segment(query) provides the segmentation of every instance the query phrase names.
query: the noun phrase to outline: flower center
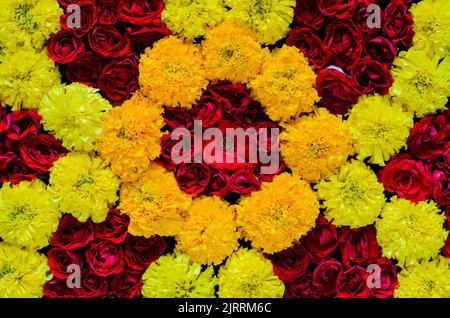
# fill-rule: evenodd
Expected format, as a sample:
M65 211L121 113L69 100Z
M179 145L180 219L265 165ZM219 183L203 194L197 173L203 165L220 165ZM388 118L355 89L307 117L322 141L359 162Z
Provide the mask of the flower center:
M29 219L31 218L30 207L27 205L17 205L12 208L8 216L9 216L10 219L17 220L24 220Z
M251 16L260 16L257 18L262 18L266 16L271 10L272 5L272 1L270 0L254 0L250 10Z
M20 26L26 29L31 30L33 27L33 25L29 12L33 5L29 4L21 4L15 8L13 12L13 18L16 23Z
M319 138L310 143L309 147L311 152L315 158L320 158L324 156L328 151L329 147L328 143L321 138Z
M94 184L94 180L91 175L92 174L88 174L88 175L83 176L79 179L75 185L76 188L79 188L87 186Z
M7 275L13 274L15 271L15 269L8 264L4 264L1 268L0 266L0 279L6 276Z
M414 84L417 90L420 94L423 94L427 92L428 90L432 85L432 81L429 76L427 76L422 73L417 73L415 77L413 79Z
M351 202L353 203L362 199L363 197L362 193L362 189L356 184L352 182L348 184L347 184L344 189L344 196L346 200L346 201Z

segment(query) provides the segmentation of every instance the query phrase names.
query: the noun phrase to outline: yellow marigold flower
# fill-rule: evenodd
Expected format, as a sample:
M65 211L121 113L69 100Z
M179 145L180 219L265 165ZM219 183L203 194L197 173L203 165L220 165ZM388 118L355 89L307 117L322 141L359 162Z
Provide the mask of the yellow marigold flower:
M189 255L193 261L202 264L211 264L218 265L228 256L232 254L238 247L239 234L237 230L234 209L228 203L217 197L203 197L194 200L188 211L188 216L176 238L177 242L176 249L180 252Z
M48 277L50 270L47 264L47 259L45 256L33 251L26 250L10 245L5 242L0 242L0 298L35 298L42 297L42 291L44 283L51 277Z
M45 93L56 84L60 84L60 74L55 64L48 56L45 51L37 53L33 50L20 49L11 53L6 53L0 56L0 99L4 105L9 105L15 110L23 108L36 109Z
M244 23L257 33L258 38L260 42L268 45L273 44L284 37L287 33L294 16L294 8L296 4L296 0L279 0L275 1L271 0L225 0L226 5L230 7L229 15L240 22Z
M269 54L267 49L261 49L254 33L244 26L239 25L233 20L226 20L216 27L206 32L206 37L202 44L202 52L204 56L208 80L228 80L234 82L239 82L246 83L260 73L264 57Z
M184 255L167 255L161 257L149 266L143 275L142 295L147 298L214 298L214 290L216 283L213 267L210 266L203 270L201 265L192 262L188 256Z
M40 50L46 41L52 33L56 33L60 27L60 16L64 13L55 0L2 0L0 3L0 46L9 50L13 51L19 46Z
M270 57L266 59L262 68L262 73L250 82L250 86L253 98L261 102L271 119L277 121L288 121L291 117L295 117L304 112L308 112L313 110L313 104L319 100L316 89L314 88L316 76L304 55L295 47L284 46L280 49L276 49Z
M441 61L439 56L435 55L431 58L427 56L426 51L421 51L413 48L406 52L401 52L394 62L393 66L391 70L394 80L394 82L390 90L395 102L403 105L408 111L415 112L416 116L420 117L434 113L440 109L445 109L448 98L450 95L450 78L448 75L450 72L450 58L448 57Z
M162 109L154 105L150 99L140 97L139 94L135 94L131 99L127 101L120 107L114 107L102 124L103 135L96 145L102 156L111 166L112 171L121 178L124 182L132 182L138 179L141 174L146 170L154 159L160 155L160 139L162 134L160 130L164 124L161 114Z
M191 196L180 190L173 174L167 171L162 167L156 164L152 164L149 168L136 182L123 184L120 193L120 202L119 209L130 216L129 232L134 235L149 237L155 234L163 236L172 236L177 234L181 227L184 218L192 200Z
M313 114L301 118L295 122L284 125L285 129L280 135L281 152L289 168L305 180L311 182L316 182L322 179L326 179L335 174L340 167L346 162L348 156L353 153L353 147L350 132L347 125L340 116L330 114L326 109L322 108L317 111L317 114Z
M242 197L237 208L238 214L238 225L242 227L245 237L252 241L252 245L256 247L261 248L267 253L272 253L280 251L291 246L293 242L305 234L312 228L319 213L319 205L315 194L311 189L308 183L286 173L276 177L272 183L265 183L261 191L253 193L246 197Z
M414 48L430 50L432 53L436 53L440 55L443 53L448 55L450 52L450 2L447 0L426 0L412 4L410 11L414 18L414 23L413 28L415 32L414 39Z
M189 40L194 40L194 39L204 35L208 27L212 27L223 20L227 11L222 0L210 0L206 1L202 0L192 0L188 1L184 0L164 0L165 7L162 13L162 19L173 33L182 35Z
M142 92L150 98L155 100L158 105L163 105L175 107L179 106L190 108L195 101L200 97L208 82L205 77L205 71L202 58L199 50L195 45L186 43L182 40L174 36L170 36L159 41L151 48L147 48L140 61L140 83L142 88Z
M324 200L323 205L326 209L325 215L327 219L331 219L333 224L340 226L349 226L353 228L363 227L374 222L381 212L385 204L384 189L383 185L377 181L377 177L374 172L361 161L352 160L351 163L347 163L340 169L339 173L331 177L329 181L321 181L316 187L319 199Z
M99 139L102 133L102 120L107 116L107 111L112 108L111 104L98 93L98 90L79 83L73 83L69 85L60 84L55 86L44 96L39 106L39 111L43 118L43 124L46 130L49 131L62 141L63 145L69 150L89 151L93 150L95 142Z
M398 275L399 284L394 293L394 297L401 298L450 298L450 261L442 257L429 261L425 261L419 264L407 267L401 271Z
M423 259L425 260L436 256L446 240L448 233L443 227L445 217L440 212L436 205L433 201L429 202L422 201L416 204L404 199L400 199L396 197L389 203L387 203L381 215L382 219L376 221L377 239L383 251L384 255L390 258L396 258L399 262L399 266L412 265Z
M5 241L12 244L38 249L47 246L51 235L57 229L61 214L58 210L58 206L48 191L44 183L36 179L31 182L22 182L16 185L5 183L0 190L0 237Z
M87 154L74 152L70 152L67 156L63 157L56 161L51 169L50 178L50 190L58 202L61 211L72 214L82 222L86 221L90 216L95 223L104 221L109 210L118 199L117 193L119 186L119 180L109 168L103 160L97 157L91 157Z
M369 162L383 166L390 158L406 144L410 129L413 125L413 114L408 112L404 112L400 105L392 102L389 96L371 95L373 96L361 96L358 103L351 109L349 117L347 121L353 138L353 144L358 155L358 159L363 160L369 157Z
M270 261L266 259L259 253L254 250L240 249L229 258L224 266L219 269L219 289L218 294L220 298L281 298L284 293L284 284L273 272L272 265Z

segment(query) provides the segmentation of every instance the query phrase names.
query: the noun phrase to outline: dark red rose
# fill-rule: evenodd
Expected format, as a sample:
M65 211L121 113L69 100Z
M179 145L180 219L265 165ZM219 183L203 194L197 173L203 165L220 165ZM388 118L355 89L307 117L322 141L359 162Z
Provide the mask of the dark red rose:
M321 215L320 214L315 223L315 227L309 231L307 235L302 237L301 241L304 245L310 256L312 261L316 263L322 259L328 257L335 249L339 243L339 237L338 232L335 226L329 222L326 218Z
M383 28L385 32L395 43L403 41L406 46L411 46L414 34L413 26L414 22L412 15L408 13L408 9L403 0L392 0L386 8L382 18L382 22Z
M370 27L366 24L370 19L371 23L373 21L370 17L373 15L374 11L368 11L368 5L373 4L377 1L375 0L370 0L366 2L368 3L362 3L358 4L354 14L353 20L361 29L363 33L370 34L378 34L379 32L379 28L374 27Z
M143 27L134 25L129 25L125 27L127 31L131 37L132 47L134 51L139 52L143 52L147 47L151 47L154 43L167 36L171 35L171 33L165 24L158 21L156 21L149 25Z
M138 271L145 271L149 265L158 259L165 251L167 247L167 243L161 236L155 235L149 238L128 235L126 239L123 247L125 260L128 268Z
M176 167L175 176L180 189L184 191L189 194L199 194L205 189L209 182L210 178L210 169L207 165L199 163L182 163Z
M63 29L57 33L53 34L50 38L47 43L47 50L48 54L52 60L58 63L62 64L66 64L71 62L75 60L81 53L85 51L85 46L83 40L80 38L76 37L74 33Z
M139 297L141 294L142 274L130 271L125 271L116 275L115 275L111 281L110 286L110 292L114 293L115 297L120 298L130 298Z
M79 290L80 298L101 298L106 297L108 290L108 282L107 278L99 276L87 266L86 266L81 273L81 289Z
M128 233L128 226L130 221L129 217L125 214L121 214L120 210L111 209L108 214L106 218L103 222L95 224L95 237L99 239L104 240L110 241L117 244L122 243L125 239Z
M192 116L190 112L184 108L176 107L167 107L164 112L163 115L164 120L167 125L172 129L181 128L185 128L189 129L191 128L193 124L193 120Z
M395 192L399 197L408 199L413 202L417 202L428 199L431 196L433 188L433 181L430 169L420 161L414 160L412 158L409 154L403 153L392 158L378 174L378 178L383 184L386 190L390 192Z
M386 65L389 66L392 64L396 56L397 50L394 44L388 39L382 36L375 36L366 40L365 45L365 51L373 60Z
M228 187L230 177L226 172L218 170L211 169L211 172L210 181L205 189L205 194L218 196L223 197L224 197L230 193L229 186Z
M262 108L260 103L252 101L247 104L247 106L240 110L235 113L235 118L239 118L239 125L245 129L251 127L256 127L254 128L266 126L268 122L271 122L270 118L267 115Z
M446 240L444 247L442 249L442 255L448 259L450 259L450 235L449 235Z
M78 82L90 86L96 86L98 78L102 72L103 68L103 63L100 57L96 54L90 51L87 51L80 54L77 59L72 62L67 64L65 73L68 81L73 82Z
M175 170L177 163L185 162L186 164L190 159L192 162L192 152L190 151L186 153L183 152L182 149L176 154L178 157L176 164L172 159L172 151L174 146L179 143L184 141L175 139L176 140L171 140L172 133L166 133L161 138L161 154L157 162L167 169L171 171Z
M22 140L19 147L21 156L27 166L34 170L38 174L43 174L49 171L55 161L66 154L68 151L62 146L61 142L51 135L45 134L36 134L38 135L33 135Z
M87 245L94 238L93 225L91 221L80 223L76 218L69 214L65 214L61 219L57 231L53 235L50 242L51 245L59 247L70 250L74 250Z
M129 34L125 32L121 32L113 26L105 25L99 25L94 27L90 33L88 38L90 46L95 52L105 59L123 57L132 54L131 49L131 43Z
M250 100L250 96L248 91L244 85L240 84L234 84L226 81L222 81L208 86L208 91L216 101L218 105L220 105L224 111L228 113L232 113L243 109L249 104Z
M98 11L98 22L99 24L110 25L115 24L117 20L118 10L118 6L119 0L97 0L96 7Z
M124 261L123 252L120 246L111 242L107 241L92 242L86 251L86 260L89 265L94 272L98 275L103 277L122 272L124 268Z
M340 249L342 257L342 262L348 269L354 265L358 265L365 266L371 264L382 255L377 241L375 229L372 225L363 227L352 229L346 227L342 228Z
M262 182L257 178L255 174L252 170L245 169L241 169L234 172L231 176L229 182L229 186L230 192L241 194L249 194L249 193L261 190L261 186Z
M18 111L15 111L9 114L7 120L9 123L6 133L7 137L12 140L20 140L26 137L37 133L41 126L40 122L42 118L37 112L30 110L22 110Z
M316 81L316 85L318 93L321 98L320 103L324 106L331 112L335 114L345 114L351 106L357 103L359 95L355 90L349 77L344 73L338 70L332 69L324 69L319 72Z
M396 267L392 264L391 260L385 257L381 257L383 258L378 259L375 264L379 266L379 269L376 268L369 273L373 277L372 280L369 276L369 282L371 283L370 296L376 298L386 298L392 296L398 284L397 274Z
M17 183L24 181L30 181L36 178L36 172L27 166L22 158L17 157L15 153L8 152L0 155L0 182L4 182Z
M347 70L353 65L356 59L360 57L363 49L362 45L363 41L363 37L361 29L350 20L335 20L334 22L328 25L326 29L325 42L331 55L330 60L334 64Z
M324 22L325 17L319 9L317 0L296 0L296 6L294 9L295 18L298 23L306 25L313 28L317 30L321 28Z
M333 258L329 258L321 261L314 270L313 275L312 283L316 291L320 297L329 297L333 296L336 292L336 286L337 280L343 269L342 264L337 260Z
M435 158L443 154L447 144L449 143L450 129L450 125L447 125L445 115L440 115L438 116L429 116L422 119L414 125L410 132L407 142L408 148L412 154L414 156L420 159L426 159Z
M220 107L216 102L214 98L210 96L203 96L195 106L193 107L191 112L194 120L202 120L202 126L206 128L206 127L210 127L216 124L222 117L222 111Z
M94 3L95 0L57 0L62 6L66 7L72 4L89 3Z
M159 20L161 16L161 13L164 7L164 4L162 0L136 0L132 1L126 0L120 0L119 7L119 13L118 20L128 23L143 26L154 22Z
M45 297L52 298L78 298L79 296L78 291L81 289L75 288L69 288L67 285L66 279L53 279L53 280L46 282L44 286L43 287L43 294Z
M306 273L309 263L309 257L307 252L303 246L299 244L295 244L295 245L291 247L279 252L269 256L273 266L273 270L276 275L284 282L289 283L294 281Z
M371 92L375 92L381 95L386 95L393 82L392 76L386 66L368 57L357 60L353 66L351 70L351 77L355 87L356 91L361 94L366 94Z
M256 174L257 178L264 182L272 182L275 177L285 171L286 167L285 163L281 160L280 160L277 171L273 173L270 174L264 173L261 172L261 168L268 165L263 164L259 165L256 171Z
M294 281L294 282L286 284L285 287L284 298L317 298L319 297L312 284L312 273L307 273Z
M72 274L71 270L66 268L70 265L77 265L81 268L84 261L84 257L81 252L75 251L66 250L61 248L51 248L48 253L47 256L48 261L48 265L51 271L54 276L61 279L65 279Z
M0 133L1 133L7 129L9 125L9 117L6 112L5 108L0 104Z
M308 59L310 63L312 63L315 68L321 68L327 65L329 60L329 51L322 41L319 37L315 35L311 29L306 27L298 27L290 30L288 36L286 40L286 44L290 46L294 46L300 49L300 50Z
M450 205L450 175L444 171L434 170L432 175L433 181L433 197L436 202L443 206Z
M318 7L322 13L326 16L331 17L336 17L340 19L352 16L356 8L356 0L318 0Z
M138 87L138 64L136 58L127 58L119 60L113 60L104 67L97 84L101 90L110 101L119 103L127 100L130 96Z
M337 289L336 298L368 298L370 290L367 284L367 280L369 276L368 272L363 268L359 266L355 266L343 272L338 276L336 287Z
M65 14L62 15L60 19L60 23L63 29L73 32L77 37L82 37L90 31L94 26L97 22L98 18L98 12L93 1L89 0L81 0L76 2L80 9L80 27L74 24L76 20L73 15L77 11L73 10L65 10Z
M450 230L450 206L447 206L445 210L445 218L446 216L445 228L448 230Z

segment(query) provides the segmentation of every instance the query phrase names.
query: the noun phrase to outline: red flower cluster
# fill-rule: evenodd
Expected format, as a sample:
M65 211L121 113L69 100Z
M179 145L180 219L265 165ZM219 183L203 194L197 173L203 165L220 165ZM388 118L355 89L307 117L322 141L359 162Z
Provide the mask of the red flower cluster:
M121 214L118 210L112 209L104 222L96 224L89 221L82 223L70 215L66 215L61 219L58 229L54 234L51 240L51 247L48 252L48 264L55 278L44 285L44 296L52 298L91 298L106 297L129 298L141 296L142 275L150 264L156 260L165 252L167 245L163 237L155 236L149 238L132 236L128 231L129 218L126 214ZM77 272L72 269L74 265L79 266L73 268L79 268L80 286L68 284L68 280L75 285Z
M61 66L61 70L68 82L78 82L99 88L105 97L112 102L124 102L138 87L138 54L158 40L170 34L170 32L160 19L164 4L162 0L57 0L65 8L65 13L61 18L62 30L52 35L47 44L48 55ZM73 3L80 7L80 27L74 25L76 10L66 8Z
M316 84L319 95L321 99L320 103L334 113L339 114L345 114L352 105L356 103L360 95L375 92L382 95L387 94L393 80L389 70L399 49L411 46L414 33L412 28L413 20L407 6L408 0L392 0L387 6L382 8L384 1L370 0L341 0L337 1L315 0L297 0L295 11L295 16L298 26L292 28L285 44L298 47L308 58L315 68L321 69L318 74ZM372 22L371 14L376 12L368 11L368 7L373 4L380 4L379 27L375 18Z
M41 116L34 111L26 110L14 111L10 113L6 112L5 108L0 105L0 182L8 182L17 183L21 181L30 180L34 179L37 175L42 175L48 172L54 161L67 153L67 151L57 139L51 135L44 132L40 124Z
M289 298L322 298L335 296L339 298L384 298L392 296L397 285L397 273L396 268L389 259L381 256L381 252L377 241L374 226L368 226L351 230L347 227L337 228L320 215L316 221L316 226L294 246L267 257L272 261L274 272L286 285L284 297Z
M202 141L202 149L203 159L201 163L185 163L175 164L171 157L173 146L180 141L171 139L173 129L180 128L185 128L193 132L194 128L194 120L201 120L203 129L214 127L220 129L224 137L228 128L253 128L257 131L262 128L278 128L277 124L269 119L258 102L252 100L246 87L241 84L235 84L225 81L210 84L198 103L192 109L174 108L166 108L163 116L169 132L162 137L161 148L161 155L158 161L169 170L174 171L178 184L183 191L190 194L197 194L214 195L224 197L231 193L240 194L246 194L260 190L263 181L270 181L286 167L281 161L278 170L274 175L262 174L260 170L263 164L258 160L249 160L250 153L247 149L250 141L246 140L246 153L239 153L239 148L227 149L221 140L213 140L209 142ZM203 150L209 143L220 142L224 152L224 162L217 162L212 158L205 159ZM271 141L269 135L267 139L256 137L258 150L270 153L276 146L278 141ZM191 152L192 162L197 155L194 148ZM237 159L240 155L246 163L239 163ZM228 163L225 157L235 159L233 163ZM192 133L192 146L195 142L195 137Z

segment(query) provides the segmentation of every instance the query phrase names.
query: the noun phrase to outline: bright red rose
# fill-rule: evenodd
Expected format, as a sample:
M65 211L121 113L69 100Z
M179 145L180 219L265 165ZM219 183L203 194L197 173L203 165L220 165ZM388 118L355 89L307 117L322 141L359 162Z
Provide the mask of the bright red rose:
M407 13L408 9L403 0L392 0L386 8L383 15L382 20L383 28L386 33L395 43L403 41L406 46L411 46L414 35L413 25L414 21L410 13Z
M364 227L352 229L345 227L342 229L341 238L340 249L342 257L342 262L348 269L354 265L358 265L365 266L373 263L382 255L377 241L375 229L372 225Z
M373 60L386 65L386 66L390 66L393 62L396 56L397 50L394 44L388 39L382 36L374 36L376 37L368 38L365 42L365 51Z
M63 248L63 249L74 250L87 245L94 238L93 225L91 221L80 223L76 218L69 214L65 214L61 219L57 231L53 235L50 242L51 245Z
M274 273L284 282L288 283L292 282L306 273L309 263L309 257L307 252L303 246L297 243L296 245L274 254L268 256L272 263Z
M128 233L128 227L130 220L127 214L121 214L120 210L111 209L108 214L106 218L103 222L95 224L95 236L97 239L110 241L116 244L121 243L124 241Z
M222 111L220 107L214 98L210 96L202 96L195 106L193 107L191 112L194 120L202 120L202 126L206 128L215 125L222 117Z
M119 5L119 11L118 20L128 23L143 26L150 24L156 21L160 20L161 14L164 7L164 4L162 0L136 0L132 1L128 0L120 0Z
M338 70L332 69L324 69L319 72L316 81L316 85L318 93L321 98L320 103L324 106L331 112L335 114L345 114L351 106L357 103L359 95L355 90L349 77L344 73Z
M24 160L16 155L16 153L8 152L0 155L0 182L4 182L17 183L24 181L30 181L36 178L36 172L26 165Z
M374 287L370 289L370 296L376 298L385 298L390 297L393 295L398 283L396 267L392 264L391 260L385 257L381 257L383 258L378 259L375 264L379 266L379 272L371 272L371 276L375 275L375 280L371 280ZM377 283L377 278L379 280ZM379 283L379 286L376 284ZM379 276L376 275L379 274Z
M184 191L189 194L199 194L205 189L209 182L210 178L210 169L207 165L198 163L182 163L176 167L175 176L180 189Z
M47 43L47 52L51 59L57 63L64 64L70 63L76 59L81 53L85 51L85 45L82 39L76 36L73 32L62 29L57 33L53 34L50 38Z
M151 47L154 43L167 36L171 35L171 33L165 24L158 21L156 21L149 25L142 27L143 26L129 25L125 26L125 28L131 37L132 46L133 50L140 53L144 51L147 47Z
M96 7L98 11L98 22L99 24L108 25L112 25L116 23L117 21L118 10L118 6L119 0L97 0Z
M262 182L256 176L253 170L241 169L234 172L231 176L229 180L229 186L230 192L241 194L249 194L249 193L261 190L261 186Z
M98 275L87 266L83 270L81 273L81 288L79 291L80 298L101 298L106 297L108 290L108 282L107 278Z
M79 293L77 292L81 289L73 288L69 288L65 279L53 279L53 280L46 282L44 286L43 287L43 294L45 297L52 298L69 298L67 299L75 298L79 298Z
M131 50L131 44L130 37L128 33L119 31L118 29L113 26L105 25L99 25L94 27L92 31L89 34L88 38L90 46L95 52L105 59L125 57L134 53Z
M311 29L306 27L298 27L290 30L288 36L286 40L286 44L290 46L294 46L300 49L300 50L308 59L310 63L312 63L315 68L321 68L327 65L329 60L329 51L322 41L319 37L315 35Z
M102 72L103 68L103 63L100 57L96 53L89 51L87 51L80 54L77 59L72 62L67 64L65 73L68 81L73 82L78 82L90 86L96 86L98 78Z
M432 175L433 181L433 197L436 202L443 206L450 205L450 175L444 171L434 170Z
M94 26L98 20L98 11L95 6L94 0L80 0L75 2L80 8L80 27L73 25L74 21L73 15L75 11L73 10L66 10L65 14L61 15L60 21L61 27L66 30L73 32L77 37L82 37L88 33Z
M339 243L339 235L337 230L335 226L329 222L326 218L321 215L319 215L315 223L315 227L309 231L307 235L302 237L301 240L309 254L313 262L318 263L322 259L327 257L335 250Z
M385 95L389 92L389 88L392 86L393 80L392 76L387 67L381 63L373 60L369 57L368 57L357 60L351 70L351 78L354 84L356 91L360 94L366 94L371 92L375 92L381 95Z
M217 83L209 85L207 89L208 91L225 112L230 113L244 109L248 105L250 101L250 97L249 93L247 89L244 85L240 84L234 84L227 81L222 81Z
M424 165L422 161L413 160L409 154L403 153L397 155L390 160L386 165L378 174L378 178L383 184L386 190L390 192L395 192L399 197L404 198L416 203L420 201L426 200L431 196L433 189L433 180L430 169L427 165Z
M6 130L6 135L9 139L14 140L20 140L26 137L37 133L41 126L40 122L42 118L37 112L30 110L22 110L18 111L15 111L9 114L7 120L9 123L8 127Z
M66 268L71 265L77 265L81 268L84 261L84 257L82 253L77 251L73 251L67 250L60 248L51 248L47 254L48 264L53 275L57 278L62 279L66 279L72 272Z
M114 276L110 284L110 292L114 293L115 297L120 298L130 298L139 297L141 294L142 278L142 274L127 270Z
M334 258L330 258L321 261L314 270L313 275L312 284L317 293L321 297L329 297L333 296L336 292L336 288L337 280L343 269L342 264Z
M297 279L293 282L286 284L285 287L284 298L318 298L319 296L315 290L312 284L312 273L306 273L306 274Z
M298 23L302 25L303 24L317 30L321 28L324 22L325 17L319 9L317 0L296 0L296 6L294 9L295 18Z
M124 268L124 261L123 252L120 246L111 242L107 241L92 242L86 251L86 260L93 272L98 275L103 277L122 272Z
M450 235L449 235L446 240L444 247L442 249L442 255L448 259L450 259Z
M210 180L208 184L205 189L205 194L208 195L213 195L217 196L224 197L229 194L230 190L229 187L229 180L230 176L225 172L219 170L211 169L211 173Z
M128 268L138 271L145 271L149 265L158 259L165 251L167 247L167 243L161 236L155 235L149 238L133 236L134 235L128 235L123 246L125 260Z
M332 17L336 17L340 19L352 16L356 8L356 0L318 0L318 6L320 10L325 16Z
M337 284L336 285L337 289L336 298L366 298L369 296L370 290L367 284L367 280L369 276L368 272L363 268L359 266L355 266L343 272L338 276Z

